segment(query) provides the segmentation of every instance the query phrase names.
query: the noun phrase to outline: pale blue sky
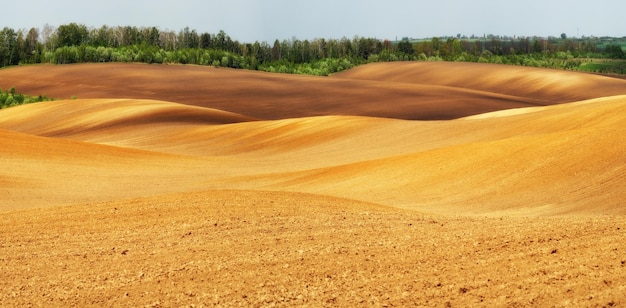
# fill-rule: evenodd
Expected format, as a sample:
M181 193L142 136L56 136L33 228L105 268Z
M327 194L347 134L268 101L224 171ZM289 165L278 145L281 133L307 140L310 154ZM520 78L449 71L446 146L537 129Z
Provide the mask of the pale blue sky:
M415 38L454 35L481 35L486 34L528 36L558 36L562 33L572 36L580 35L592 36L626 36L626 0L573 1L569 0L530 0L514 1L492 0L444 0L422 1L398 0L312 0L308 1L286 0L124 0L39 0L11 1L10 5L0 0L3 12L0 27L6 26L17 29L35 27L42 28L45 23L55 26L72 22L81 23L91 27L132 25L137 26L156 26L163 30L180 30L187 26L200 32L215 33L222 29L234 39L244 42L281 40L296 37L300 39L352 37L356 35L384 39L393 39L406 36Z

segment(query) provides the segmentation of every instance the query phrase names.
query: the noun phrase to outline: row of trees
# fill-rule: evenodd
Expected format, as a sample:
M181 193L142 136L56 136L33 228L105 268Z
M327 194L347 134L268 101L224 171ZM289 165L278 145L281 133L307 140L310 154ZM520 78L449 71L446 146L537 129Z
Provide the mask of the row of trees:
M281 41L277 40L271 45L265 42L243 43L233 40L223 30L216 34L202 33L186 28L178 32L160 30L155 27L113 27L105 26L90 29L84 25L72 23L54 28L46 24L42 30L34 28L27 31L5 28L0 31L0 67L23 64L48 63L62 64L90 62L123 62L174 63L207 65L291 73L304 73L325 75L348 68L366 61L370 55L380 53L384 46L382 42L376 39L366 38L343 39L336 40L317 39L312 41L294 39ZM391 48L392 44L387 42L386 48Z
M292 73L327 75L366 62L408 60L432 60L489 62L577 69L584 59L593 58L626 59L620 45L604 45L600 39L593 38L579 39L569 39L564 35L560 38L517 38L488 36L481 38L453 37L411 41L407 39L397 42L361 37L334 39L299 40L295 38L281 41L275 40L272 44L265 42L244 43L231 39L223 30L215 34L198 32L188 28L178 31L161 30L155 27L111 27L89 28L84 25L73 23L56 27L45 25L43 29L17 30L6 27L0 31L0 67L21 64L44 63L118 62L174 63L208 65Z

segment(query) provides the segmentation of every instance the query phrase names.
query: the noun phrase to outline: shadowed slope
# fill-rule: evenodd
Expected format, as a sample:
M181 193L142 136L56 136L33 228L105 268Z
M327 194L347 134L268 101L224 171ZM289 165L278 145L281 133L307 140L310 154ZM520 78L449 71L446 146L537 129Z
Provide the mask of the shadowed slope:
M514 96L496 93L490 89L464 88L392 82L394 80L380 80L376 81L275 74L259 72L195 66L127 64L109 63L111 64L49 65L19 67L0 70L0 87L6 88L14 86L22 92L36 95L45 94L50 97L67 98L74 96L81 98L115 98L150 99L213 108L267 120L326 115L351 115L425 120L450 119L504 109L550 104L554 101L533 99L519 93Z
M353 69L336 74L333 78L348 79L390 81L414 84L446 86L478 90L540 100L555 103L563 103L601 97L626 94L626 80L584 73L568 71L504 65L476 63L442 62L393 62L389 63L373 63L357 67Z

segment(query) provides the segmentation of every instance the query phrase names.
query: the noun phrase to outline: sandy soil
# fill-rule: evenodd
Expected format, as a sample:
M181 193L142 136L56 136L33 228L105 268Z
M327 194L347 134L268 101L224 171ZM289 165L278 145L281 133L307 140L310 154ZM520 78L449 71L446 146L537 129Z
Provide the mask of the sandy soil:
M368 305L377 306L608 306L626 305L625 251L626 221L623 216L548 218L476 218L427 215L343 199L293 193L238 191L206 191L39 210L9 212L0 216L2 227L0 256L2 296L0 306L52 305L57 306L113 305L178 306L186 305L259 306L283 305L340 306Z
M58 66L30 66L0 70L0 88L15 86L25 93L81 98L20 106L0 111L0 300L0 306L179 306L183 305L264 306L279 305L340 306L624 306L626 295L626 232L626 80L579 73L493 65L450 63L385 63L368 65L327 78L276 75L205 67L126 64L97 64Z

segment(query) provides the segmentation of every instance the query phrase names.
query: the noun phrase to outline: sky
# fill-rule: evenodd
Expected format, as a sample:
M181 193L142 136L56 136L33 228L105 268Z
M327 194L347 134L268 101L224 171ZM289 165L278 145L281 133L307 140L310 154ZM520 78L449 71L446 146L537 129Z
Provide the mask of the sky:
M0 28L9 27L15 29L43 28L45 24L55 26L75 22L89 27L118 26L157 27L161 30L179 30L188 27L199 32L216 33L223 29L233 40L244 42L264 41L272 42L276 39L352 38L356 36L395 40L402 37L425 38L439 36L474 35L481 36L487 34L514 36L559 36L564 32L568 37L587 36L626 36L626 0L600 0L590 1L568 0L525 0L515 1L493 0L317 0L144 0L44 0L14 1L0 0L0 7L4 9L10 8L11 13L4 12L0 21Z

